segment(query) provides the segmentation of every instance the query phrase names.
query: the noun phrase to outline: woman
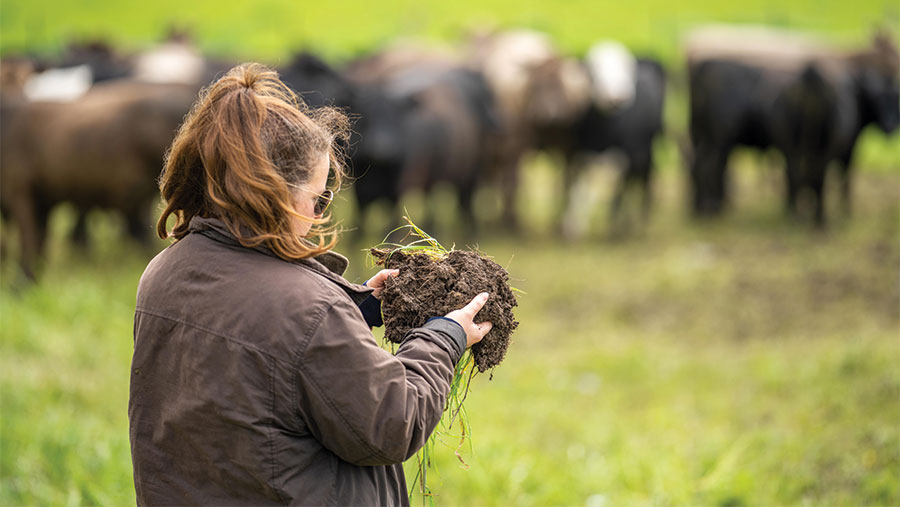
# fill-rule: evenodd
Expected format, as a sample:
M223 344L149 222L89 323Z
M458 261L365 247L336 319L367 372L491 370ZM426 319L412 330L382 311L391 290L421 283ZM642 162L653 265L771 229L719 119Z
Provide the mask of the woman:
M326 183L338 186L344 172L335 142L346 133L346 117L332 109L307 110L270 70L255 63L238 66L205 90L184 122L170 150L160 184L166 206L158 223L158 234L176 241L151 261L143 275L137 293L129 414L135 486L138 504L316 504L359 505L408 503L402 463L422 446L439 421L456 363L466 348L477 342L492 328L490 323L475 324L473 318L488 297L483 293L465 307L410 331L394 356L377 346L370 331L380 315L376 298L390 271L381 271L362 287L340 277L348 261L329 251L338 240L323 215L333 195Z

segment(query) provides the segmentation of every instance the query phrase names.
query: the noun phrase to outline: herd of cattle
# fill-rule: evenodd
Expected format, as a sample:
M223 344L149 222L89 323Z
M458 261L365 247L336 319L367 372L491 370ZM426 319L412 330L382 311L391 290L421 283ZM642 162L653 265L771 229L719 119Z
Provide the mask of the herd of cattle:
M565 187L563 209L570 208L569 198L591 156L614 150L621 161L621 176L613 197L611 217L619 215L624 196L634 187L642 193L642 210L649 210L654 138L662 134L666 73L658 61L635 57L622 43L599 41L580 60L561 53L546 35L533 31L517 30L477 35L456 52L399 44L336 67L309 52L298 53L278 70L284 81L311 106L332 105L346 109L355 121L347 151L354 174L353 188L361 215L375 200L386 200L395 207L406 192L417 190L428 194L437 184L448 184L457 192L467 231L478 228L472 197L479 185L490 183L501 189L503 226L517 229L515 201L522 158L537 149L553 153L561 162ZM234 64L205 58L187 40L177 38L135 55L121 55L102 44L74 46L52 62L9 56L0 61L0 212L18 231L23 271L32 277L44 243L48 214L57 203L70 202L80 214L74 237L84 240L84 213L96 207L122 212L132 235L146 240L158 191L156 185L166 149L200 89ZM690 176L693 211L698 215L719 213L728 202L726 167L729 153L738 145L776 149L784 153L787 209L795 212L809 194L816 224L824 223L823 185L826 166L836 161L842 169L845 198L849 199L849 171L853 149L862 130L871 123L890 134L900 123L898 80L900 57L889 36L877 35L871 46L854 51L838 50L804 36L755 28L709 27L693 32L684 42L690 93L690 144L682 150ZM562 227L574 235L583 231Z

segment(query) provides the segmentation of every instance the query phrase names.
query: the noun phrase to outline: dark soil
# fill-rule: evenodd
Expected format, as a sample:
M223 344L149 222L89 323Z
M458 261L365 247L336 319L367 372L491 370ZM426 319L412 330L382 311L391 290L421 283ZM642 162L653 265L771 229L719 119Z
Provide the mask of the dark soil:
M479 252L453 250L438 260L424 253L399 250L394 251L371 249L377 263L389 269L400 269L399 274L386 280L382 296L382 311L385 328L385 339L399 344L409 329L423 326L431 317L443 316L466 305L479 293L487 291L490 295L485 305L475 317L474 322L490 321L494 326L483 339L472 347L475 363L481 373L501 363L506 353L512 332L518 325L511 310L518 304L508 283L509 276L505 269Z

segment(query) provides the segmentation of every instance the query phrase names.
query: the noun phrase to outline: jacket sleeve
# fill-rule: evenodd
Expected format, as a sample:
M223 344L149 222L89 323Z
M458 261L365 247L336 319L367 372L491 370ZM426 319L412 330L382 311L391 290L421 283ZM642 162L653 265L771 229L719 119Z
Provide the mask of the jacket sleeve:
M380 348L353 303L340 297L324 309L320 320L299 356L297 385L300 416L313 436L324 446L344 460L357 465L385 465L403 462L421 448L438 423L445 405L455 365L463 353L459 343L465 344L464 331L454 322L436 320L407 333L395 356Z

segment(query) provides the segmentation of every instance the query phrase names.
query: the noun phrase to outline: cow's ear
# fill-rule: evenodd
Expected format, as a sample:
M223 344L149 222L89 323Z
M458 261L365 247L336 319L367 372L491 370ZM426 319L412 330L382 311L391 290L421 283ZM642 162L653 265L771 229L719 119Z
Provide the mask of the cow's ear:
M875 68L867 67L859 70L856 77L857 88L859 91L859 96L867 107L873 112L877 114L880 109L880 105L886 95L890 92L891 86L888 82L885 75Z
M896 30L893 30L884 24L880 24L873 30L872 43L872 48L875 52L876 56L895 72L900 68L900 53L896 43L897 37Z

